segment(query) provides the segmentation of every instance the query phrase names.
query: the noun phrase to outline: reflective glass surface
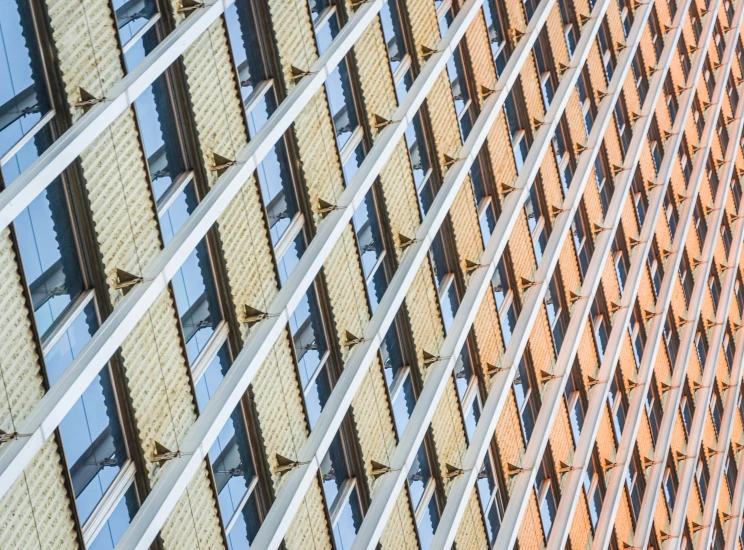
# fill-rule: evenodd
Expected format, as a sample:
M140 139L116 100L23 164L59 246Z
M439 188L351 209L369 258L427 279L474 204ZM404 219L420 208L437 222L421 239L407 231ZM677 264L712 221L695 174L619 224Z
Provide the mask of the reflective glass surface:
M79 518L83 525L112 482L127 459L111 380L108 368L103 368L59 425L66 461L69 467ZM95 306L92 301L77 318L45 357L48 377L51 385L55 383L98 328Z
M4 154L27 133L51 107L47 95L47 91L29 2L21 0L6 0L1 4L0 15L0 157ZM39 143L12 160L3 170L6 184L11 181L36 158Z
M134 517L139 507L134 486L132 485L127 491L117 504L106 523L91 544L87 546L88 550L113 550Z
M14 225L26 278L29 286L38 330L42 337L65 309L84 289L64 191L60 180L54 180L14 221Z
M176 303L181 321L190 362L194 361L208 341L221 318L209 254L205 240L202 240L191 253L172 280ZM192 182L183 190L160 219L164 242L168 243L187 218L197 203Z

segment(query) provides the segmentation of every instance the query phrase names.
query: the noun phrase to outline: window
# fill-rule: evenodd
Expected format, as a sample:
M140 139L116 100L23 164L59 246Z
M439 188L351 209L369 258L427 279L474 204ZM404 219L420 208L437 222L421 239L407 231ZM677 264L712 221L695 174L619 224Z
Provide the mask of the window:
M702 135L703 130L705 122L703 112L701 108L700 103L696 96L693 102L693 107L692 112L694 121L698 131L698 135Z
M535 481L535 489L537 497L537 502L540 513L541 521L545 538L549 536L555 518L558 502L557 492L553 485L553 481L547 470L544 460L538 470Z
M49 98L39 41L34 28L34 21L29 1L10 0L4 3L0 19L2 38L0 42L0 180L7 187L53 142L49 123L55 115Z
M459 306L459 299L455 282L455 275L457 267L455 260L446 253L443 232L441 228L432 244L429 252L438 290L439 300L445 331L448 331L451 326Z
M687 382L685 382L683 394L680 403L680 411L682 419L682 423L686 434L689 435L694 414L694 401Z
M499 315L501 330L505 348L508 344L517 321L517 313L515 299L515 295L510 276L510 270L507 272L508 259L503 255L497 266L492 279L492 287L496 305Z
M707 216L699 196L693 213L693 221L699 240L701 251L707 234Z
M646 408L654 446L655 447L661 425L663 413L655 374L652 374L650 386L649 390L646 396Z
M116 17L116 22L123 51L127 62L129 72L143 59L144 55L139 54L129 57L129 51L142 48L141 42L146 42L155 37L158 30L155 27L160 19L160 14L155 0L147 0L136 3L128 2L124 0L113 0ZM148 46L148 52L152 49Z
M732 447L729 448L728 456L724 467L729 489L730 494L733 494L736 485L736 481L738 474L737 468L736 457L735 453Z
M584 215L583 208L580 207L577 211L571 226L574 244L581 274L585 276L588 269L591 257L590 245L586 235L591 235L591 231L587 227L587 223Z
M732 111L736 111L739 99L738 92L735 80L733 73L729 73L729 78L727 84L727 92L730 100Z
M664 39L659 22L657 13L655 7L651 12L649 19L649 28L651 33L652 41L657 60L659 58L663 50L664 44Z
M604 495L604 488L599 475L600 470L596 450L594 455L587 465L586 471L584 475L583 484L587 502L592 528L596 528L599 517L602 507Z
M519 411L525 445L527 445L532 434L539 410L539 392L533 391L535 386L528 372L525 353L520 361L518 373L513 382L513 386L516 403Z
M704 78L708 92L709 96L712 96L715 84L715 73L712 68L708 57L706 57L704 64L704 68L703 72Z
M508 45L505 36L504 28L498 3L494 0L485 0L483 4L483 10L487 26L491 47L491 52L495 62L497 74L500 75L504 69L509 56Z
M677 487L678 485L676 477L676 473L674 470L674 462L670 455L667 461L667 465L665 469L662 486L668 509L669 516L671 515L676 499Z
M733 178L730 183L731 190L732 192L732 196L734 201L735 209L738 212L742 194L740 185L736 178Z
M724 350L724 356L727 363L728 372L731 373L734 364L734 360L736 352L734 339L729 327L726 333L724 340L723 346Z
M679 339L676 328L676 324L671 311L669 311L665 323L663 331L670 362L673 365L676 361L679 348Z
M238 404L208 453L218 495L218 501L221 517L231 549L246 548L246 541L251 544L261 524L261 519L256 488L258 480L252 450L249 442L242 405ZM223 345L204 369L194 373L197 401L200 411L204 408L230 367L231 361L227 345Z
M671 120L674 121L676 117L678 109L677 97L671 77L668 73L664 86L664 91L666 102ZM680 40L682 37L680 35Z
M504 107L512 144L512 148L516 165L517 173L520 173L529 152L529 147L525 130L527 126L517 106L515 93L519 93L518 87L514 87L505 100Z
M575 360L570 372L564 392L569 419L570 424L574 441L574 446L578 444L585 417L585 412L586 406L585 397L582 393L581 389L583 385L582 380L580 367L577 360Z
M611 42L610 35L606 21L604 21L600 27L598 32L597 37L599 43L602 60L605 71L606 82L609 83L614 72L615 60L614 54L610 47Z
M416 185L420 211L422 216L425 216L434 200L434 193L430 158L421 120L421 112L419 111L414 117L412 123L408 125L405 134L406 143Z
M705 329L701 321L699 323L695 338L695 344L699 362L701 366L701 370L707 359L708 345L707 340L705 334Z
M466 436L470 441L475 430L477 422L480 417L481 405L479 390L479 382L478 377L473 375L472 363L467 345L465 345L462 349L454 370L455 380L462 411L466 434Z
M644 63L642 59L640 50L637 50L632 63L632 69L641 104L645 101L649 86L648 79L644 67Z
M688 51L684 37L680 35L679 39L677 43L677 47L679 59L682 67L685 80L686 81L689 75L691 67Z
M708 284L711 294L714 312L718 310L719 300L722 291L720 282L715 268L711 268L711 273L709 277Z
M398 435L402 435L409 420L416 403L416 398L411 377L410 361L406 360L401 346L396 325L392 325L388 330L380 349L384 371L392 405L393 418Z
M495 227L498 216L496 206L498 202L498 195L490 184L490 179L486 179L487 172L485 169L488 165L487 152L483 149L479 152L478 157L471 167L470 174L470 179L474 194L475 205L477 210L483 245L485 248Z
M643 469L637 456L637 450L629 463L625 481L628 492L631 505L631 511L636 522L640 512L644 488Z
M547 29L543 28L533 48L533 52L535 59L539 76L544 106L547 111L555 93L556 86L551 69L545 60L550 58L549 39L548 41Z
M473 94L469 88L462 53L458 45L447 61L447 72L454 101L455 109L459 123L461 141L464 142L467 138L474 122L477 116L475 110L475 106L472 100Z
M711 415L717 434L720 434L720 431L722 419L723 405L717 385L714 382L713 389L710 401L710 407Z
M591 320L596 344L600 361L603 359L609 337L608 322L606 308L599 292L595 297L591 310Z
M611 201L614 188L611 177L607 176L612 173L603 150L597 157L595 161L595 176L599 192L603 215L606 215L609 205Z
M561 116L561 121L556 129L553 138L553 143L556 161L561 181L561 185L564 197L568 192L568 188L572 180L574 171L573 162L570 152L566 149L566 144L571 142L568 131L568 126L565 113Z
M618 4L621 14L622 25L623 31L624 36L627 37L630 31L632 24L633 20L633 16L632 5L628 0L618 0Z
M737 273L734 289L735 294L740 313L744 312L744 287L741 282L741 276Z
M422 547L428 548L439 521L439 515L435 495L436 481L432 475L424 443L422 444L408 474L408 485Z
M668 185L664 200L664 209L672 241L675 235L678 221L678 215L675 203L674 192L671 185Z
M621 295L622 295L627 279L630 267L630 259L625 244L625 240L624 233L621 227L619 227L614 238L612 248L612 255Z
M77 514L85 533L86 523L101 502L113 491L118 491L117 485L123 483L128 487L133 483L133 474L126 472L133 469L124 440L117 404L117 399L109 367L105 367L95 378L59 425L66 463L69 469ZM90 341L99 325L97 308L90 290L84 303L78 302L79 306L70 308L65 315L67 322L57 326L42 341L46 371L51 387L55 384L85 345ZM64 325L70 326L64 331Z
M488 540L492 543L496 540L501 524L501 520L505 510L504 494L501 489L496 470L493 465L496 463L491 457L490 451L486 456L481 470L478 476L477 485L479 496L487 530Z
M169 205L167 201L178 195L185 181L191 177L191 173L187 169L180 138L181 132L178 122L177 108L170 70L159 76L134 102L134 108L139 127L143 150L146 158L155 198L159 210L167 210ZM154 27L133 47L125 55L125 61L130 70L157 46L158 38Z
M706 501L709 478L709 473L704 458L704 449L701 449L699 455L695 476L698 487L700 493L701 501Z
M621 141L623 148L623 153L627 152L633 133L632 126L625 101L623 96L621 95L615 107L615 117L616 125Z
M658 250L658 246L654 238L649 255L647 258L647 262L654 292L657 297L660 290L660 286L663 279L664 274L663 270L664 264Z
M341 159L354 158L348 150L355 151L360 144L353 138L362 135L355 100L353 95L348 63L348 59L343 59L327 78L325 82L325 89L329 107L335 131L336 139ZM310 2L310 7L313 14L316 42L318 51L321 55L340 31L340 24L335 6L331 5L325 7L320 3ZM347 174L346 179L348 184L349 177Z
M206 346L222 318L206 238L204 238L191 253L172 280L172 284L189 360L192 365ZM197 205L196 191L193 180L188 182L181 192L159 213L161 229L165 244L169 242Z
M637 219L639 227L643 225L648 205L647 193L642 179L638 171L637 170L633 180L631 191Z
M730 252L732 241L732 234L727 216L723 216L720 228L721 235L724 246L725 252L727 259Z
M620 372L616 372L611 382L608 395L608 404L613 422L613 428L617 444L620 441L621 435L624 428L628 406L624 392L624 386L622 380L622 376Z
M633 310L629 319L628 330L631 342L636 368L639 368L641 361L646 340L645 330L640 320L642 316L640 312L640 308L637 304Z
M410 68L410 59L401 24L397 2L390 2L383 5L380 11L380 15L383 33L385 39L391 71L397 84L398 77L397 72L400 67L405 71Z
M225 10L225 18L229 35L232 54L240 80L241 90L248 130L251 137L256 135L276 109L278 103L274 87L274 80L268 77L270 73L264 63L254 15L250 7L251 3L236 3ZM299 213L292 172L285 138L281 137L276 143L258 167L256 173L267 216L272 243L278 256L286 243L291 242L302 228L302 218Z
M573 21L572 15L569 11L569 4L564 0L559 0L559 5L561 17L564 28L564 34L566 41L567 50L570 58L573 56L578 42L578 33Z
M334 541L337 548L347 548L351 546L362 521L362 512L358 494L357 479L352 470L345 446L341 438L341 433L337 433L329 449L320 466L321 475L323 480L323 491L330 520Z
M355 211L353 217L353 225L360 254L361 265L371 309L374 313L387 287L388 280L386 275L384 263L386 258L386 251L380 229L380 222L378 217L374 189L370 189L365 196L362 203Z
M692 293L694 287L693 272L686 254L685 252L679 266L679 273L682 284L682 287L686 302L689 305Z
M567 308L564 302L563 297L558 290L563 288L558 278L558 274L556 271L551 280L545 299L545 305L556 351L556 356L560 351L569 322L569 317Z
M524 206L528 224L532 237L533 247L537 264L539 265L549 237L549 227L547 226L540 195L537 184L533 184L531 188L527 199Z
M649 131L649 141L651 149L655 172L657 174L661 167L664 155L664 148L663 141L661 137L655 115L654 115Z

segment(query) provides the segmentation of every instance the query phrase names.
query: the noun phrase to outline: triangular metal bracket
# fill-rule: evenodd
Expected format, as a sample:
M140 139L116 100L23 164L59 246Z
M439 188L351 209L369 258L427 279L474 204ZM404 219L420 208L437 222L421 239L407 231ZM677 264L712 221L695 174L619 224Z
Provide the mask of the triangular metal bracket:
M181 0L180 5L177 9L177 13L185 13L189 12L194 11L203 7L204 7L204 3L196 0Z
M212 164L210 167L210 171L215 172L219 178L228 168L229 168L237 164L235 160L224 157L216 153L212 153Z
M80 98L75 104L75 108L76 107L82 108L83 112L85 113L94 105L105 101L105 99L94 96L83 88L79 87L78 89Z
M155 447L154 453L151 456L151 461L160 464L164 462L169 461L173 459L181 456L181 451L172 451L157 441L154 441Z
M290 459L277 453L276 452L275 457L278 465L274 468L275 473L283 473L288 472L299 466L299 462L295 460Z
M112 287L117 290L122 290L122 293L125 295L135 286L144 280L141 276L135 275L117 268L115 274L115 279Z
M243 313L242 322L248 326L252 326L268 318L268 314L251 306L246 304L243 309Z
M375 478L379 477L391 471L391 469L389 466L371 459L371 475Z
M464 473L464 470L448 463L445 463L446 470L443 476L446 480L460 475Z

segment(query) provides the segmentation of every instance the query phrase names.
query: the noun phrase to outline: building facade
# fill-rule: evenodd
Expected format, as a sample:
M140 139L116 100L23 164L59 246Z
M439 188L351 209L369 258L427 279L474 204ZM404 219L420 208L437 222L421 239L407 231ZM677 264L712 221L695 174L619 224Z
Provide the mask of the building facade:
M6 549L402 549L569 548L742 549L744 489L744 265L740 260L744 238L744 100L744 0L1 0L0 5L0 291L0 548Z

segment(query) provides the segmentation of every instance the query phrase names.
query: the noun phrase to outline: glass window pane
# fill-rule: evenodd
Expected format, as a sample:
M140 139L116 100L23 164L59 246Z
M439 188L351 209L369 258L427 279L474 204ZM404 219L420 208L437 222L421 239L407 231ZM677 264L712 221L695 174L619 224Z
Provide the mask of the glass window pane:
M48 98L41 59L36 40L33 17L28 1L10 0L3 3L0 12L0 156L5 153L38 122L51 107ZM6 178L6 184L13 180L12 179Z
M97 376L61 422L59 427L66 459L69 468L79 516L82 523L86 521L105 492L111 485L127 458L113 389L108 368L104 368ZM98 328L95 305L92 301L75 320L72 325L47 355L49 382L54 383Z
M83 283L68 210L62 183L58 178L48 187L18 216L14 222L21 257L27 281L29 285L39 334L43 336L46 331L65 309L83 291Z
M113 550L134 517L138 509L138 504L134 485L132 485L117 504L106 523L91 544L87 546L88 550Z

